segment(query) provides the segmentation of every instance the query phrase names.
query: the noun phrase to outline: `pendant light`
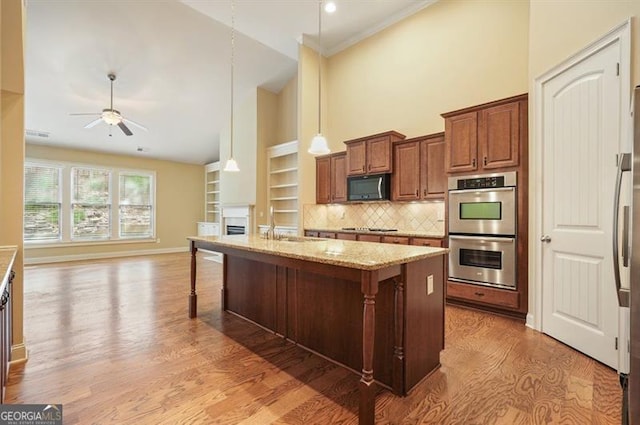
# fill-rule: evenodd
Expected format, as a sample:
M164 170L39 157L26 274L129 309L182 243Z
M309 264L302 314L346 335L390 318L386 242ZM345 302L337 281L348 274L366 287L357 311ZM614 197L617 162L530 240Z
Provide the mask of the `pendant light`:
M235 0L231 0L231 71L230 106L230 156L225 165L224 171L229 172L238 172L240 171L233 155L234 117L234 101L233 103L234 95L234 45L235 39L234 22L235 12L234 8L235 4Z
M309 153L315 155L320 155L329 154L330 152L326 138L322 135L321 128L321 63L322 55L321 57L322 35L321 25L322 9L322 0L318 0L318 132L312 139L310 148L308 150Z

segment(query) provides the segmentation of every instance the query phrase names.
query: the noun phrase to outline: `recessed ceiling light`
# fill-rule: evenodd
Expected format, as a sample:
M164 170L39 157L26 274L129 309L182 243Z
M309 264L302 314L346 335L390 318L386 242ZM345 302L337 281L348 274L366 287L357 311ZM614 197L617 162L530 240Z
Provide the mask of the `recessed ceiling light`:
M331 13L335 12L337 8L335 2L331 1L326 3L324 8L326 13Z

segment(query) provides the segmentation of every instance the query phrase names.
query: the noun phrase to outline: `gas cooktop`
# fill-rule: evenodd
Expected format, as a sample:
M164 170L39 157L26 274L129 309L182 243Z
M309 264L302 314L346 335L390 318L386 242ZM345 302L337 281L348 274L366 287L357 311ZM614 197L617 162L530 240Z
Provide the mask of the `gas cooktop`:
M385 228L379 228L359 227L343 227L342 230L359 231L383 232L392 232L397 231L397 229Z

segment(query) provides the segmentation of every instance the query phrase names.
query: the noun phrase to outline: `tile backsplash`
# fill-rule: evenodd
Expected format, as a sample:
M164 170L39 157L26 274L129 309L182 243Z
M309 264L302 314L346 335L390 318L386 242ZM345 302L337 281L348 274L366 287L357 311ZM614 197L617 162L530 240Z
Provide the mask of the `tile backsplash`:
M403 203L377 202L350 204L331 204L327 205L307 204L303 206L303 220L304 228L331 229L338 229L346 227L392 228L408 232L421 232L433 234L444 234L444 202L417 202Z

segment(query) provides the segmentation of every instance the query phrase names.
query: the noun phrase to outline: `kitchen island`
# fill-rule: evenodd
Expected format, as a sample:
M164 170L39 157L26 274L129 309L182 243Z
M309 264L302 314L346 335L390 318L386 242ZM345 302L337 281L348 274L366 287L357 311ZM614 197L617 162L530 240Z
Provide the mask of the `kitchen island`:
M289 237L275 240L254 236L241 235L217 237L190 237L191 257L191 289L189 297L189 318L197 317L196 270L196 255L198 248L224 253L223 268L222 309L240 316L300 346L361 374L360 387L359 424L374 424L375 382L399 395L404 395L420 381L440 366L439 355L444 346L444 255L447 249L312 238Z

